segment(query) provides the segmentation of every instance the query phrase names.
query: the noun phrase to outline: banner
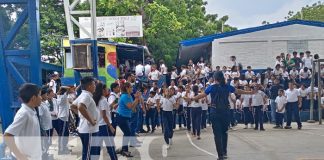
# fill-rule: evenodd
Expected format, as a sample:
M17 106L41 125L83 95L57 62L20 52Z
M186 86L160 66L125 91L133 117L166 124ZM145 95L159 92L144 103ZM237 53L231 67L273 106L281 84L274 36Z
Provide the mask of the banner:
M97 38L107 38L126 37L143 37L143 35L142 16L109 16L105 17L97 17ZM79 21L80 25L84 27L90 34L91 32L91 18L89 17L79 17ZM80 29L80 38L91 38L83 32L84 31Z

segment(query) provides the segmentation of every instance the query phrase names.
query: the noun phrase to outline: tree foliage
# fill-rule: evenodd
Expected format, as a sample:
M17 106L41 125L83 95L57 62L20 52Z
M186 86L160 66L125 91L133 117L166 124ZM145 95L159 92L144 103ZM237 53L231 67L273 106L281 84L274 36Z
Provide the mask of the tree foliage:
M324 2L318 1L320 2L314 3L314 4L310 6L308 5L302 8L301 11L296 12L296 13L292 11L289 11L288 16L284 17L288 20L300 19L307 20L320 21L324 22Z

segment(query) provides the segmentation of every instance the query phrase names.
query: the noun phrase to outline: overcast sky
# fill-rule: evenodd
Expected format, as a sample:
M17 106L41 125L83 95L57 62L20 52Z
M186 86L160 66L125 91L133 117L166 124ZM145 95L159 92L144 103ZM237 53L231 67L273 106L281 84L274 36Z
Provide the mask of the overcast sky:
M319 1L319 0L207 0L208 3L207 8L207 13L214 14L218 14L219 18L225 15L229 15L229 19L226 24L231 25L240 29L251 27L260 26L263 20L273 23L279 21L285 21L284 17L287 16L290 10L295 11L300 11L302 7L307 5L311 5Z

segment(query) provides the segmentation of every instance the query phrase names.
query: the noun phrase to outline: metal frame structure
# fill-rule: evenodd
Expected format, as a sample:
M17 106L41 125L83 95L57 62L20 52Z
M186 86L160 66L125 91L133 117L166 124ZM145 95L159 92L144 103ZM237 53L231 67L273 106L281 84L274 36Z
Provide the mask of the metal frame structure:
M0 93L0 99L1 103L0 112L2 120L2 125L3 131L11 124L14 116L15 107L17 107L20 103L17 96L13 93L17 91L17 86L22 84L28 82L34 83L41 86L41 67L40 44L40 34L39 11L39 0L1 0L0 5L6 5L17 4L26 6L18 18L16 22L9 30L8 34L4 33L3 26L4 28L4 22L0 19L0 75L2 76L0 79L1 92ZM29 45L27 49L10 49L9 47L13 42L14 39L19 31L26 22L28 22L29 36L28 34ZM28 73L23 74L21 70L16 66L18 65L22 66L26 69L28 69Z
M313 61L312 69L311 86L311 93L310 115L310 119L308 122L312 123L316 122L314 120L314 97L313 99L314 93L313 95L314 91L315 83L315 78L317 78L318 94L317 92L318 102L318 116L319 124L322 124L322 115L321 98L322 90L323 86L320 74L320 70L321 70L320 66L324 61L324 59L318 59ZM316 70L318 71L317 76L316 75Z
M74 70L75 80L76 84L78 84L81 77L81 72L92 72L94 77L98 77L98 64L97 60L98 58L97 37L96 32L97 28L96 21L96 0L86 0L90 5L90 10L75 10L75 7L79 4L81 0L75 0L70 4L70 0L64 0L64 7L65 11L67 28L70 42L71 46L71 51L73 54L73 49L72 45L77 44L90 43L91 45L91 50L93 62L92 64L93 64L92 70ZM74 15L89 15L90 13L91 21L91 33L90 33L82 26L80 24L74 17ZM79 29L84 31L90 38L91 36L90 40L88 39L76 39L75 35L74 34L74 29L73 25L76 25Z

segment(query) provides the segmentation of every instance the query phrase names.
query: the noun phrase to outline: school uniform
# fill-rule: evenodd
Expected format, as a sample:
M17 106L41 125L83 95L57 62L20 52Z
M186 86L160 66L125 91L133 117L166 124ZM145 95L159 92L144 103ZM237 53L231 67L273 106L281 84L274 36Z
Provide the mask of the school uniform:
M52 98L52 99L47 101L49 108L49 109L51 116L52 124L53 128L51 129L50 130L50 137L52 137L53 136L54 128L57 133L59 136L60 130L58 116L57 117L58 113L58 105L57 100L56 98Z
M68 121L69 115L69 107L68 96L65 92L65 94L56 96L59 98L57 99L58 105L58 111L59 109L58 116L58 120L60 129L59 134L59 143L58 148L59 146L59 152L63 152L67 150L67 147L69 135L69 131L68 129L69 125Z
M108 125L104 120L102 116L100 116L99 121L99 142L98 142L101 148L103 144L103 142L105 142L106 148L111 160L118 160L117 155L115 151L114 134L113 134L108 126ZM105 112L108 119L110 123L112 122L111 115L111 110L112 108L110 107L106 97L101 97L101 98L98 104L98 109L99 107L100 112Z
M185 128L186 126L186 122L184 112L184 106L183 108L184 99L182 97L182 93L178 92L177 94L179 99L179 106L177 111L178 115L178 122L179 128L182 128L182 124L183 124Z
M150 97L147 99L147 103L149 103L153 104L153 105L149 107L147 112L146 115L146 120L147 130L150 131L152 130L153 132L155 131L156 123L156 114L157 110L156 105L157 105L156 103L156 99L154 97ZM151 124L151 128L150 126Z
M22 154L26 155L29 159L36 160L42 160L42 156L41 135L41 129L38 117L37 118L37 113L35 109L30 107L23 103L22 103L20 108L16 114L12 123L8 127L5 131L5 133L8 133L14 136L14 139L17 147Z
M234 93L231 93L229 97L228 98L230 110L230 121L231 127L234 127L235 125L236 120L235 119L235 107L236 97Z
M261 130L264 130L263 123L263 113L264 97L266 96L264 92L259 90L259 91L256 92L258 93L253 94L251 98L252 98L252 102L251 105L254 109L255 117L254 116L255 124L255 130L257 130L259 129L259 125Z
M285 92L287 99L286 111L287 115L287 122L286 126L289 127L291 126L292 117L293 113L295 117L295 121L297 122L299 128L300 127L302 126L299 113L298 102L298 98L300 95L300 94L297 89L292 89L294 90L287 89Z
M192 125L192 131L193 135L201 136L200 135L201 125L202 111L202 107L201 100L198 100L198 102L194 101L191 102L191 109ZM195 96L194 93L191 93L190 98L193 98Z
M116 129L117 127L117 121L116 116L117 118L116 110L115 108L111 108L113 107L112 105L115 101L115 105L117 103L118 105L118 102L119 98L120 98L118 94L114 92L111 92L111 93L108 99L108 103L111 113L110 112L111 116L111 121L109 122L111 122L113 127ZM117 133L114 133L114 137L115 135Z
M176 127L176 121L178 110L178 108L173 108L173 113L172 111L173 115L173 129L177 128ZM171 96L176 100L182 96L178 94Z
M155 125L158 127L160 127L162 122L162 112L158 112L157 108L155 114ZM156 103L156 107L158 102L161 98L161 95L160 95L157 93L154 97ZM163 125L162 128L163 130Z
M276 100L275 101L277 105L276 110L276 126L284 127L283 126L283 121L285 110L285 105L287 102L287 100L285 96L277 96Z
M49 110L49 106L47 102L48 101L43 101L39 107L38 108L40 121L41 131L42 139L42 143L43 155L45 156L47 154L50 144L50 129L52 129L52 123L51 114Z
M300 96L302 99L302 110L309 110L310 108L310 101L308 96L309 92L309 91L306 87L304 90L300 88L298 90L300 94Z
M207 126L207 118L208 104L209 102L208 101L209 97L208 99L206 96L205 101L204 103L201 103L202 110L201 123L201 129L205 129Z
M250 100L252 97L252 95L248 95L244 94L245 95L241 95L242 102L240 103L242 103L244 118L244 123L246 126L250 123L252 126L254 123L254 119L253 114L250 108L251 107L250 104Z
M166 144L170 144L170 139L172 139L173 135L173 119L172 114L174 106L173 108L173 104L177 103L175 97L165 98L167 97L162 97L160 101L161 105L162 113L163 119L162 117L163 123L163 125L164 139L166 143Z
M185 115L186 125L188 131L191 131L191 105L190 101L189 103L185 100L183 100L183 106L185 111ZM183 99L185 97L189 98L191 93L186 93L186 91L184 91L183 93L182 91L182 95Z
M318 98L317 100L318 94L317 95L318 91L318 88L314 86L313 95L313 100L314 98L313 105L314 109L317 110L318 108ZM311 103L311 99L310 94L312 93L311 88L312 87L308 87L307 90L308 96L309 94L308 100L309 98L309 103Z
M96 125L92 126L88 120L79 112L80 121L78 127L79 136L81 140L82 146L82 160L94 159L98 159L100 155L100 147L96 144L95 137L98 136L99 128L98 122L99 118L99 111L93 99L93 95L89 91L83 90L82 91L82 92L76 100L74 100L73 105L79 106L81 103L85 105L87 110L92 118L97 121Z

